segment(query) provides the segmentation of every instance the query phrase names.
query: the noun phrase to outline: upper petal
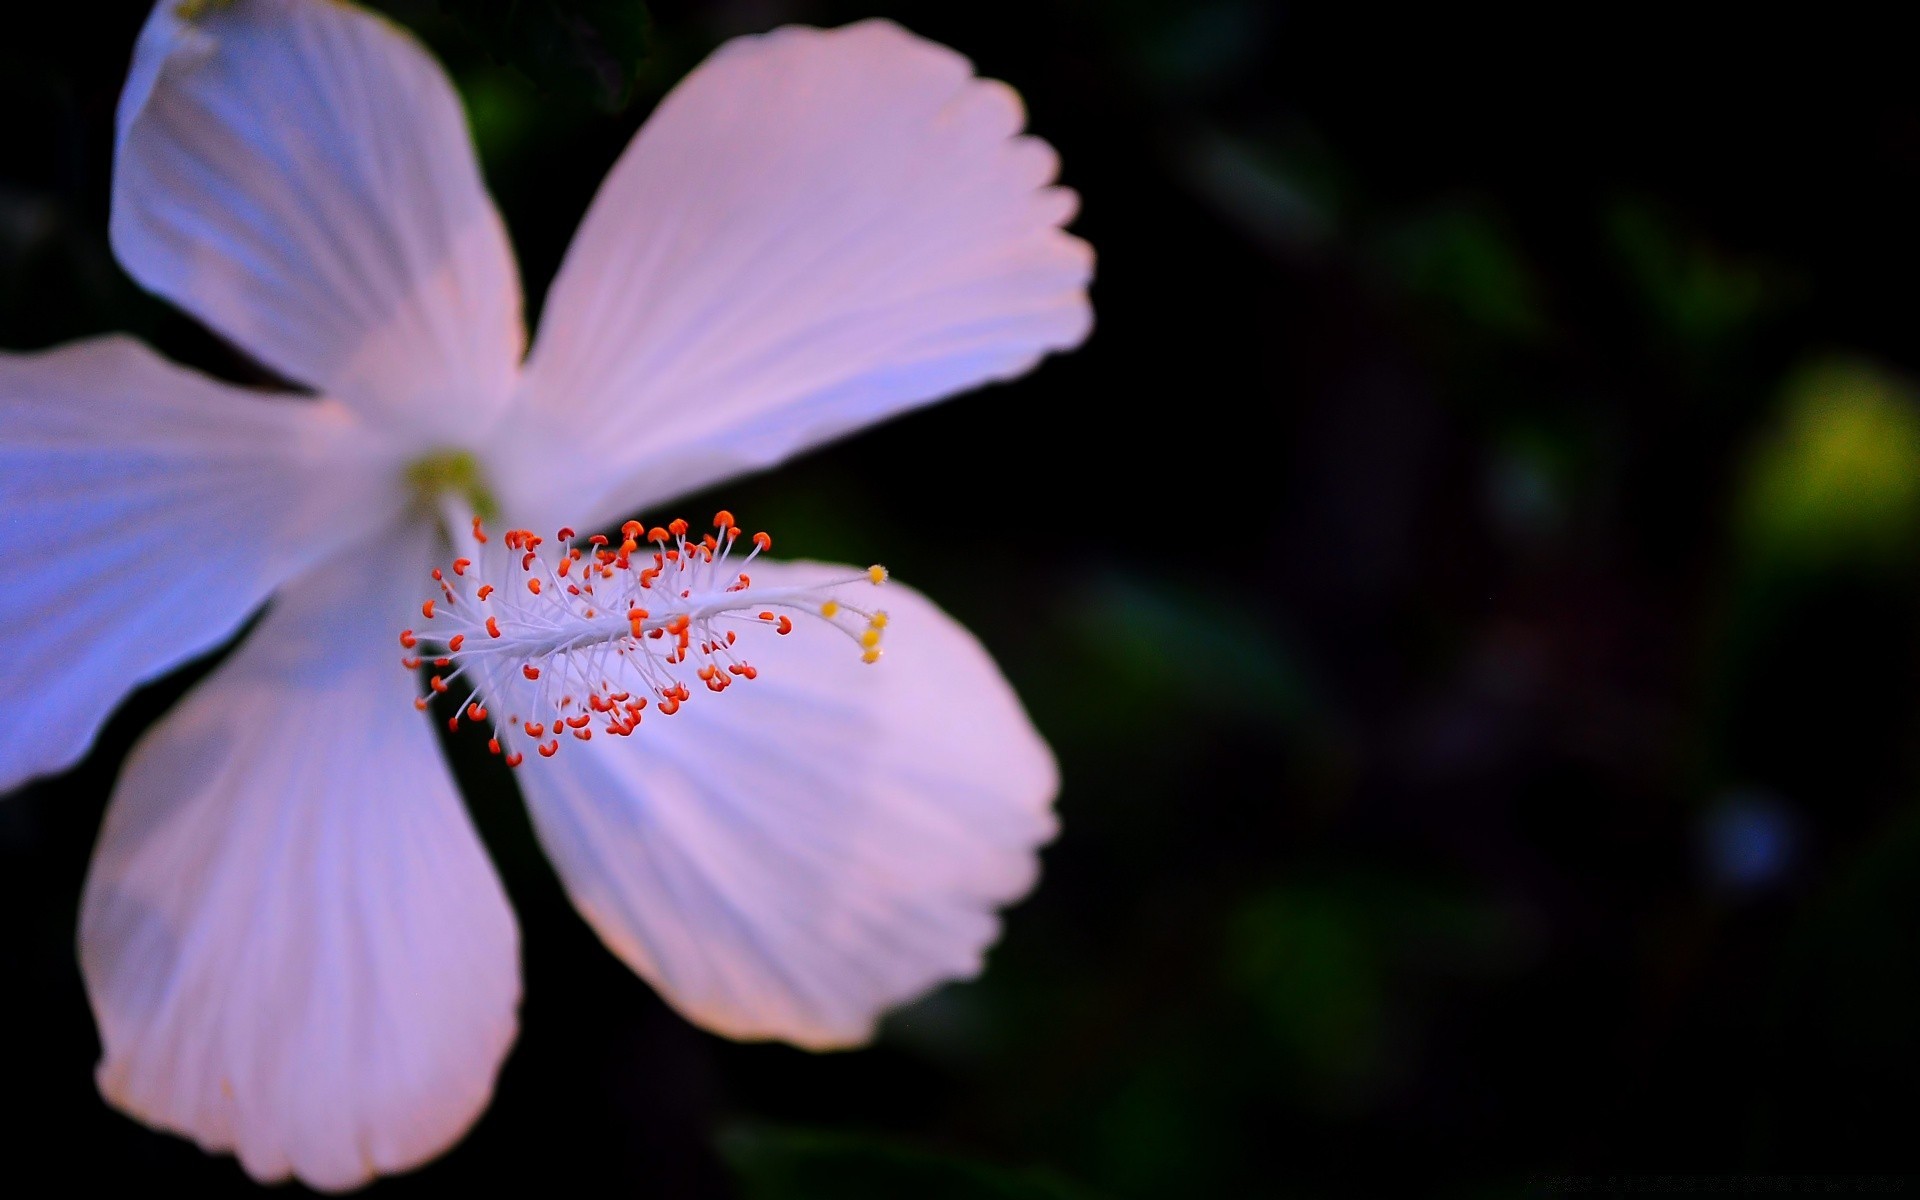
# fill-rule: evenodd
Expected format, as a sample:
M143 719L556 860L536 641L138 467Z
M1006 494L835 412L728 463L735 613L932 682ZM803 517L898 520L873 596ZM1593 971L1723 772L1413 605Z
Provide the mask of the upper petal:
M975 78L965 58L882 20L830 30L793 27L725 44L664 100L614 167L587 215L553 287L527 369L525 400L504 424L505 488L523 512L595 522L767 464L915 405L1028 370L1045 352L1075 346L1089 331L1090 248L1059 230L1077 205L1073 193L1051 185L1058 163L1050 146L1020 134L1025 111L1011 87ZM590 430L595 453L583 463L577 438Z
M692 1021L735 1038L781 1038L812 1048L843 1046L868 1039L880 1012L945 980L973 975L999 929L994 910L1027 892L1037 875L1036 847L1051 836L1057 777L1052 757L988 654L969 633L918 593L889 584L887 658L869 667L842 632L805 619L785 638L764 627L743 634L738 649L760 674L716 697L702 692L670 718L651 711L633 736L568 743L554 759L530 758L519 775L539 835L577 906L612 949ZM752 569L755 581L781 586L847 575L847 569L762 560Z
M79 956L104 1046L97 1079L106 1098L141 1120L231 1153L260 1181L296 1176L317 1188L346 1188L420 1163L451 1145L483 1109L513 1036L519 995L517 930L504 894L441 760L428 720L412 708L413 683L394 639L428 555L423 535L323 567L290 588L243 647L142 740L131 757L108 811L83 896Z
M201 6L193 18L174 0L160 0L140 38L119 110L111 221L114 250L130 273L288 377L337 397L417 443L469 441L510 396L524 344L519 282L504 228L482 184L460 104L443 72L416 41L393 24L346 3L276 0Z
M0 603L0 711L8 716L0 744L0 790L78 761L111 711L133 687L222 642L284 581L396 515L401 501L393 462L351 415L335 403L259 396L174 366L131 339L107 336L29 355L0 354L0 561L7 563Z

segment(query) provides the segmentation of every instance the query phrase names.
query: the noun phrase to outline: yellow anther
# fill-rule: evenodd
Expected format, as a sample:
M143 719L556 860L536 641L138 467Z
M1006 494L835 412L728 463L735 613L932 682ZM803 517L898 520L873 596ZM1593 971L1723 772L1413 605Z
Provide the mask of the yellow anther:
M876 646L865 651L862 656L862 661L869 664L878 662L882 654L882 650Z
M820 612L821 616L829 619L835 617L839 611L840 606L834 600L828 600L821 605Z
M878 630L869 628L860 637L861 644L869 650L879 645L881 636Z
M875 586L884 583L888 578L888 572L885 567L877 564L869 567L868 574L870 580Z
M883 610L874 613L870 620L870 624L873 629L883 629L887 627L889 620L888 613Z

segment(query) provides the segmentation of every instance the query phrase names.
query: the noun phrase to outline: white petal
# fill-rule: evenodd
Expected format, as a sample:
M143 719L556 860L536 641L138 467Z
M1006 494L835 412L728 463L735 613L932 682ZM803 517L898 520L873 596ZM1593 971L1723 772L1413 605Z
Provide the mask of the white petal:
M7 720L0 742L0 791L78 760L118 702L137 685L226 640L279 584L398 514L397 469L351 414L336 404L250 393L171 365L132 339L109 336L30 355L0 354L0 561L7 565L0 598L0 708Z
M161 0L140 38L119 113L111 224L114 251L136 280L176 302L282 374L333 395L420 443L461 441L488 421L510 394L525 344L517 273L500 219L484 189L458 99L441 69L417 42L390 22L345 3L280 0L211 5L189 20L176 0Z
M235 1152L248 1173L265 1182L293 1175L316 1187L340 1190L418 1164L450 1146L482 1111L514 1033L519 992L517 930L505 897L439 755L429 723L411 704L415 681L398 663L397 630L428 560L424 535L350 561L334 561L291 587L239 652L151 731L134 752L109 809L82 900L80 959L104 1046L97 1081L107 1099L143 1121L196 1139L206 1150Z
M504 424L503 453L514 459L504 485L520 510L595 523L775 461L916 405L1027 371L1044 353L1077 345L1089 331L1090 248L1058 229L1075 211L1073 193L1051 186L1058 162L1047 144L1021 135L1024 107L1009 86L975 78L965 58L882 20L827 31L794 27L726 44L672 92L626 150L595 200L555 282L527 369L526 400ZM583 462L577 437L591 428L594 453Z
M743 634L738 648L762 673L716 697L702 691L670 718L651 711L633 735L567 742L555 759L530 758L518 775L542 840L577 906L614 951L696 1024L739 1039L780 1038L815 1049L866 1041L880 1012L947 980L974 975L999 929L994 909L1026 893L1037 875L1036 847L1053 835L1054 761L994 663L969 633L918 593L891 584L879 594L892 618L881 663L864 665L858 645L820 621L804 620L784 639L763 628ZM757 583L780 585L846 575L846 568L761 561L751 571Z

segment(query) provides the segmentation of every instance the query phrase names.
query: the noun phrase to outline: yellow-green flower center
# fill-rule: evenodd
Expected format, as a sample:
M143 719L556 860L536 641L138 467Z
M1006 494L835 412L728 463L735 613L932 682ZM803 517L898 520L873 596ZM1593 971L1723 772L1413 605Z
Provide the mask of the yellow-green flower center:
M419 507L436 516L443 511L443 497L454 496L462 500L473 515L489 520L498 518L498 503L473 453L465 450L442 450L417 458L405 468L405 477Z

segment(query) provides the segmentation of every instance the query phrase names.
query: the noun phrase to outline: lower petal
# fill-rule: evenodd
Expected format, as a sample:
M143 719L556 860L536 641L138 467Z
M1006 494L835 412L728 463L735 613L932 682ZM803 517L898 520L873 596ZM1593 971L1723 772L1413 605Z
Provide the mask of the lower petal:
M291 585L242 648L147 735L133 753L108 811L83 898L79 957L104 1046L97 1081L108 1100L144 1122L193 1138L210 1151L235 1153L252 1176L341 1190L426 1161L456 1141L484 1107L514 1034L519 992L517 928L503 892L444 766L394 639L429 551L424 528L403 543L383 545L358 560L336 560Z
M763 627L737 647L759 674L719 696L699 694L672 717L653 712L631 737L571 741L554 759L530 759L519 775L538 832L577 906L612 949L692 1021L733 1038L786 1040L817 1050L867 1041L881 1012L948 980L974 975L999 931L995 909L1025 894L1037 876L1036 848L1052 836L1057 776L1052 756L989 655L965 629L910 588L888 586L887 658L867 666L858 646L824 622L802 621L784 638ZM753 579L778 587L849 574L846 568L761 561Z

